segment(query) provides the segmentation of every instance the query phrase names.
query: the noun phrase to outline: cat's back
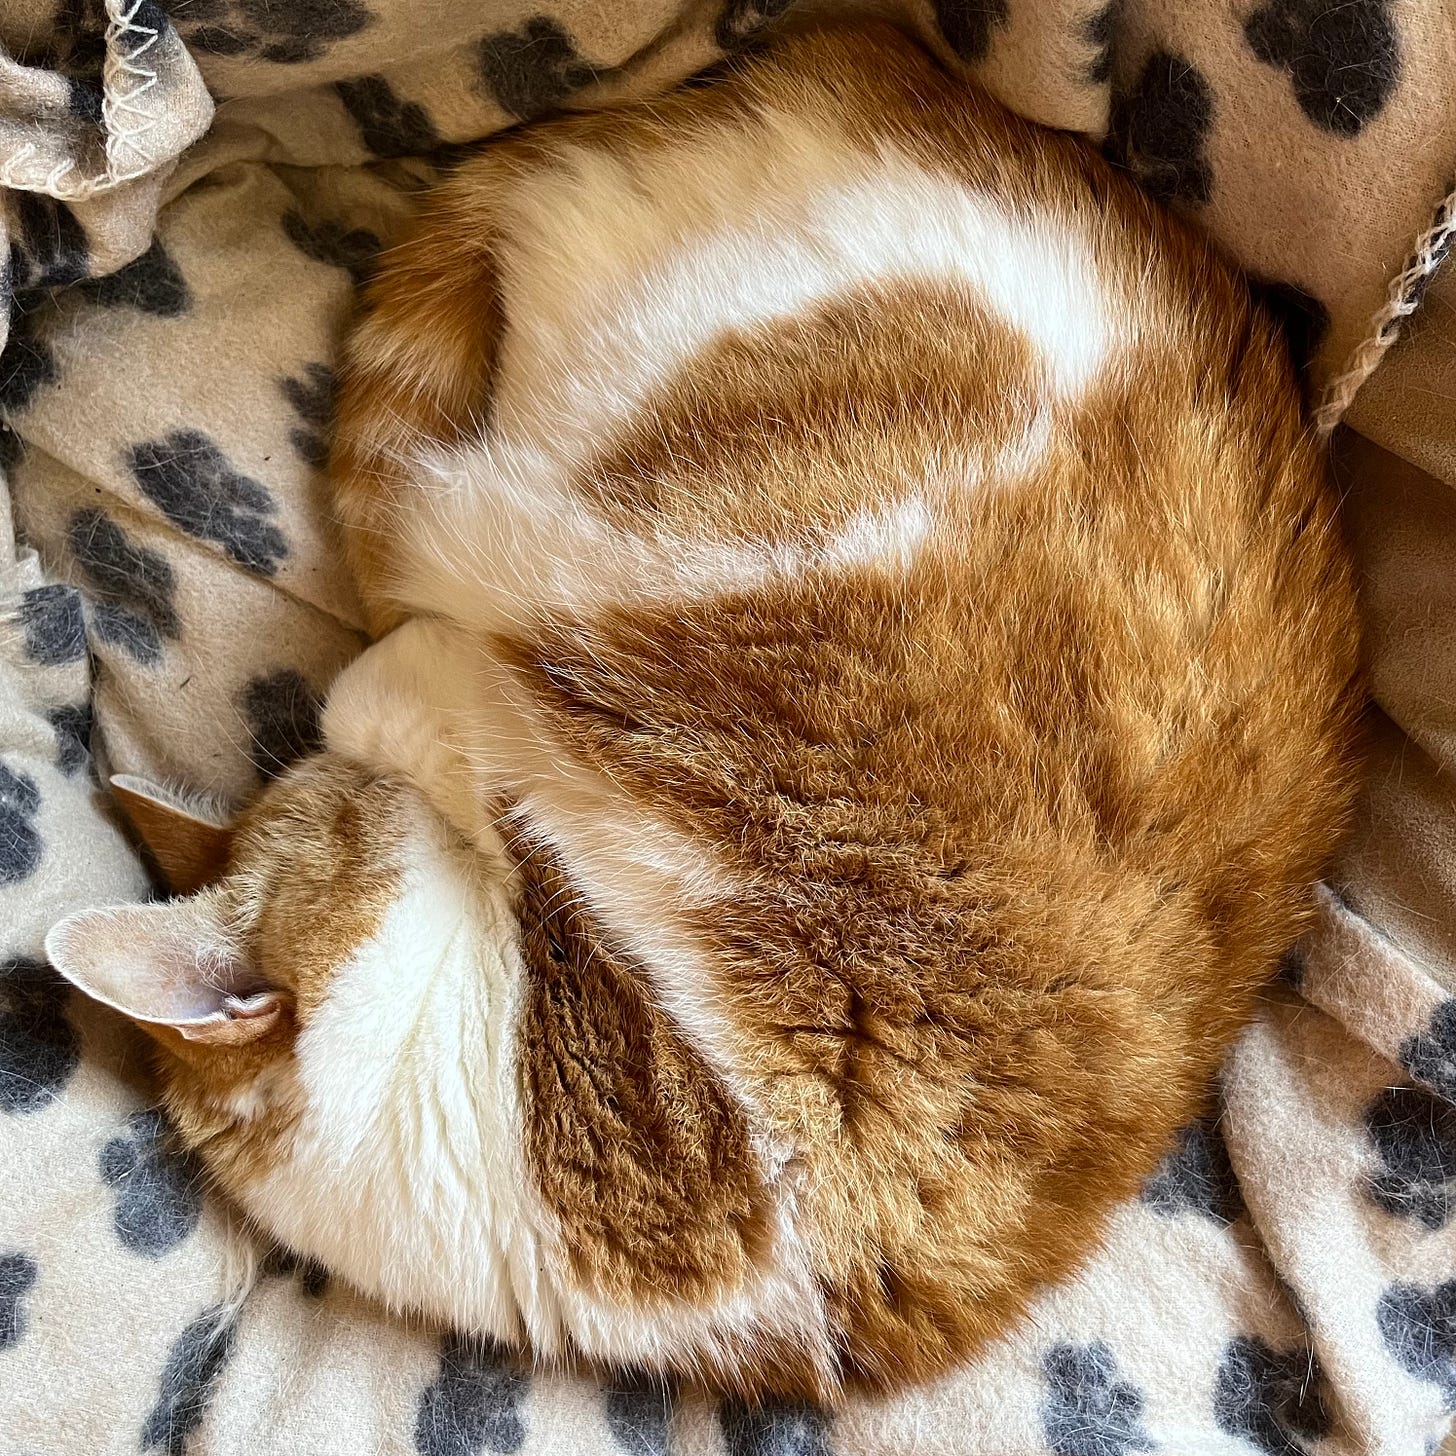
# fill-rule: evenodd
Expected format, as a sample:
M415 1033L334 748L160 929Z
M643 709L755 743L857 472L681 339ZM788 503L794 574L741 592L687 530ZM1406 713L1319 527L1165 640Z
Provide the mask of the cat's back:
M903 385L931 369L949 371L963 408L1016 393L1021 408L966 422L980 437L1015 436L1042 405L1075 405L1109 382L1145 372L1147 353L1188 356L1189 283L1207 269L1201 248L1162 220L1135 188L1092 160L1080 146L1015 120L890 29L806 36L717 83L679 94L652 108L567 120L522 139L493 207L502 329L492 388L493 427L499 434L579 465L633 427L665 388L724 366L712 353L733 337L796 339L815 326L829 388L836 353L898 355ZM863 331L864 315L901 324L879 335Z
M1311 889L1347 812L1356 648L1353 595L1329 492L1283 348L1232 272L1080 144L1012 120L890 31L805 37L709 86L628 113L558 122L493 152L438 200L413 256L380 281L343 398L342 438L408 412L431 358L475 359L465 322L490 315L488 408L447 411L394 513L397 602L468 628L483 664L472 765L509 799L524 891L521 1083L535 1165L550 1172L549 1204L603 1301L730 1299L770 1269L742 1343L732 1320L732 1377L755 1387L885 1386L938 1371L1005 1327L1040 1284L1065 1274L1203 1101L1220 1059L1309 910ZM562 1086L550 1047L576 1048L591 1016L611 1043L624 1016L659 1038L642 1066L641 1156L596 1100ZM489 278L490 309L420 306L432 275ZM672 1156L651 1152L662 1128L730 1126L747 1127ZM711 1306L711 1330L681 1364L718 1369L721 1317ZM642 1195L623 1218L600 1213L605 1182ZM346 444L344 492L378 457ZM702 1221L685 1233L677 1190L691 1186ZM672 1231L626 1253L623 1227ZM489 247L460 251L474 217Z

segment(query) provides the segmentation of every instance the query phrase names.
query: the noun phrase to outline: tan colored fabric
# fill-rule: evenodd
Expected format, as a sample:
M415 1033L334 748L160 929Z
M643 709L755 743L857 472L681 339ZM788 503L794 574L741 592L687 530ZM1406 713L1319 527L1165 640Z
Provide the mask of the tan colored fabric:
M930 1390L832 1413L784 1406L753 1413L639 1379L532 1373L489 1350L388 1318L319 1274L255 1255L150 1107L143 1047L113 1017L72 1003L36 957L43 929L67 908L145 892L92 773L110 766L240 798L316 738L316 698L362 641L317 468L329 428L333 353L355 282L396 234L415 188L451 148L555 105L600 105L662 86L756 35L785 0L552 0L548 13L513 0L169 0L187 55L157 5L118 0L0 0L0 31L18 66L0 70L0 164L18 310L0 370L0 443L24 548L0 521L0 1384L0 1456L503 1452L733 1456L1122 1456L1139 1451L1407 1456L1440 1439L1456 1399L1456 1002L1452 995L1451 612L1452 480L1452 278L1439 275L1412 327L1358 401L1342 448L1367 580L1376 688L1385 714L1364 820L1306 953L1228 1067L1221 1120L1192 1128L1080 1277L1044 1295L1032 1318L968 1370ZM1204 221L1225 247L1281 290L1321 388L1340 378L1444 191L1456 156L1455 0L1124 0L903 0L892 12L1028 116L1100 137L1161 196ZM108 110L136 25L153 34L149 170L131 181L107 166ZM98 185L76 206L15 188L58 159ZM211 134L186 151L211 106L198 76L222 99Z

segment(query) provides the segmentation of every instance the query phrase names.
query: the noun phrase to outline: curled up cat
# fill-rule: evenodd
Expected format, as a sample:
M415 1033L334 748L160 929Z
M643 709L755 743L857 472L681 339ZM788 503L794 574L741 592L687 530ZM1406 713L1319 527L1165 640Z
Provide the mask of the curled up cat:
M1207 1108L1220 1061L1307 918L1352 803L1360 690L1355 599L1330 487L1279 332L1207 241L1162 212L1083 142L1023 124L890 29L800 35L652 105L548 122L485 148L424 197L411 237L385 257L346 346L331 480L349 555L379 638L331 688L321 751L280 777L230 825L133 782L120 789L182 899L74 914L46 942L57 968L150 1034L167 1111L215 1181L266 1234L389 1305L555 1359L646 1367L749 1396L882 1390L939 1374L1009 1327L1042 1286L1072 1274L1184 1124Z

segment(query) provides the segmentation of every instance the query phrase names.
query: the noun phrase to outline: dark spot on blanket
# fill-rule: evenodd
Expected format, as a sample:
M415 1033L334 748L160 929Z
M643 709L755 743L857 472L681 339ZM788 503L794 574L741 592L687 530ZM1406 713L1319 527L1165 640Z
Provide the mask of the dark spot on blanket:
M715 23L714 37L716 44L724 50L733 50L755 37L773 21L783 16L792 6L795 0L728 0Z
M1212 192L1212 172L1204 151L1213 118L1213 93L1203 74L1184 58L1161 50L1149 55L1132 89L1114 97L1107 152L1114 160L1130 169L1152 195L1164 202L1206 203Z
M253 679L240 691L239 706L251 734L250 759L263 778L273 778L300 758L322 747L319 701L307 679L295 669L285 668Z
M801 1401L773 1401L754 1407L730 1398L721 1403L718 1414L727 1456L829 1456L826 1415L818 1407Z
M302 1293L311 1298L320 1298L329 1286L329 1276L325 1267L316 1260L298 1254L287 1248L275 1246L264 1255L260 1268L263 1277L295 1278Z
M1213 1118L1189 1125L1178 1132L1174 1146L1143 1186L1140 1199L1155 1212L1170 1217L1184 1211L1197 1213L1224 1227L1234 1222L1243 1212L1242 1200L1225 1144Z
M55 32L46 48L49 68L66 74L82 77L99 87L107 54L106 40L109 18L102 0L60 0L55 17Z
M439 1372L421 1394L417 1410L413 1441L420 1456L475 1456L479 1452L514 1453L524 1444L526 1429L519 1407L528 1387L528 1377L514 1369L493 1345L448 1333L441 1338Z
M605 1390L606 1418L608 1427L618 1447L629 1456L669 1456L671 1414L674 1398L673 1390L656 1377L642 1371L618 1376Z
M166 1456L185 1456L189 1437L201 1424L219 1378L233 1348L235 1328L224 1309L217 1307L203 1311L187 1325L171 1347L161 1376L158 1396L143 1425L139 1444L143 1453L159 1451Z
M154 239L145 252L113 273L86 281L78 290L83 296L100 305L111 307L127 307L158 317L175 318L185 315L192 306L191 294L177 264L160 239Z
M1386 1089L1366 1110L1364 1126L1384 1165L1366 1181L1367 1192L1372 1201L1392 1216L1413 1219L1434 1231L1448 1224L1456 1197L1456 1108L1421 1087L1395 1087Z
M12 769L0 760L0 887L26 880L39 866L43 853L43 840L34 822L42 803L42 797L34 780L28 775Z
M68 110L73 116L98 126L103 120L103 106L104 94L101 87L79 77L66 77Z
M38 1276L38 1267L35 1260L28 1255L18 1252L8 1252L0 1256L0 1351L17 1343L25 1332L27 1321L26 1299Z
M358 33L371 23L373 16L358 0L288 0L284 5L275 0L163 0L190 47L217 55L253 57L278 64L300 64L322 58L332 43Z
M259 574L271 576L288 553L287 541L269 518L278 513L274 497L257 481L239 471L210 437L197 429L179 429L160 439L129 448L126 462L141 491L179 528L195 538L218 544L235 563Z
M12 315L10 331L0 358L0 411L8 416L26 410L40 390L57 382L59 372L54 353L41 334L42 322L34 313L17 311Z
M94 604L93 618L98 638L123 649L144 666L154 664L161 656L163 638L176 640L182 628L174 606L175 578L169 563L159 554L131 541L122 529L100 510L86 509L73 515L66 533L69 547Z
M1456 999L1447 999L1436 1008L1427 1029L1408 1038L1401 1044L1398 1055L1401 1064L1412 1077L1428 1086L1447 1100L1456 1103Z
M1294 991L1302 994L1304 981L1307 969L1307 959L1304 950L1298 946L1284 953L1277 964L1276 980Z
M1009 14L1008 0L932 0L936 23L951 48L961 60L972 64L983 60L989 52L993 30L1006 24Z
M1250 289L1257 301L1272 315L1284 334L1297 369L1303 374L1328 333L1331 321L1329 312L1319 300L1297 286L1287 282L1250 280Z
M115 1193L114 1227L119 1240L128 1251L154 1259L169 1252L190 1235L202 1215L202 1168L194 1156L177 1146L160 1108L144 1108L128 1117L124 1132L110 1139L100 1151L101 1178Z
M1312 123L1339 136L1354 137L1380 113L1394 90L1400 70L1399 37L1386 0L1344 0L1336 5L1327 0L1268 0L1250 13L1244 23L1245 38L1258 60L1283 70L1290 78L1296 101Z
M1056 1456L1125 1456L1131 1452L1153 1450L1153 1443L1141 1422L1145 1399L1137 1388L1121 1378L1113 1352L1105 1342L1098 1340L1085 1345L1057 1344L1043 1358L1043 1374L1050 1390L1040 1409L1046 1442Z
M1456 1410L1456 1279L1428 1289L1410 1284L1393 1284L1382 1293L1377 1308L1377 1325L1391 1357L1408 1373L1439 1388L1448 1410Z
M306 364L301 376L284 377L278 386L302 423L290 430L290 441L297 454L307 463L321 469L327 461L334 414L336 379L333 369L319 363Z
M1082 37L1094 53L1084 72L1087 83L1094 85L1106 85L1112 80L1116 41L1122 17L1123 0L1108 0L1105 4L1087 17L1082 26Z
M82 702L53 708L46 715L56 738L57 754L57 766L64 775L71 777L84 769L89 760L93 718L90 702Z
M69 1080L79 1062L78 1036L64 1014L71 987L46 963L24 956L0 962L0 1109L17 1116L32 1113L51 1104Z
M337 83L336 92L360 130L365 146L378 157L400 157L433 153L442 143L427 110L417 102L403 100L382 75L367 75Z
M325 220L317 224L309 224L297 210L288 210L281 219L285 233L298 249L314 261L347 271L357 285L367 282L372 273L374 261L382 245L377 235L364 228L346 228L341 222Z
M10 253L13 287L17 290L59 288L86 278L90 270L90 253L85 230L69 207L56 199L37 192L13 191L9 195L13 200L16 239Z
M25 447L23 439L4 419L0 417L0 468L8 476L25 458Z
M575 92L596 80L601 73L578 54L573 38L556 19L541 14L527 19L518 31L504 31L486 37L479 42L477 60L483 87L502 110L518 120L527 120L558 107Z
M58 666L79 661L86 654L86 635L80 595L75 588L62 584L51 584L31 589L23 594L18 614L26 655L30 661L41 666Z
M1270 1456L1308 1456L1313 1444L1329 1432L1331 1422L1324 1391L1324 1379L1312 1349L1304 1346L1278 1352L1258 1337L1240 1335L1231 1340L1216 1374L1213 1397L1215 1417L1221 1430L1242 1438Z

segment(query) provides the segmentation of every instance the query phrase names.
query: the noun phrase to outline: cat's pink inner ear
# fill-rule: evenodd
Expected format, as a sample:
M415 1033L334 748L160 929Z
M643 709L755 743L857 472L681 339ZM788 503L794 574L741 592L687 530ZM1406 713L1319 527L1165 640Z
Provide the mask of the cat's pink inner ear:
M231 839L231 825L210 806L186 800L143 779L129 775L113 775L109 782L117 801L136 832L152 854L174 895L190 895L221 878L226 868Z
M186 900L84 911L69 916L50 931L45 944L47 958L59 972L89 996L138 1022L145 1030L165 1026L189 1040L234 1045L257 1039L274 1025L288 1000L283 992L264 985L226 925L215 896L204 894Z

